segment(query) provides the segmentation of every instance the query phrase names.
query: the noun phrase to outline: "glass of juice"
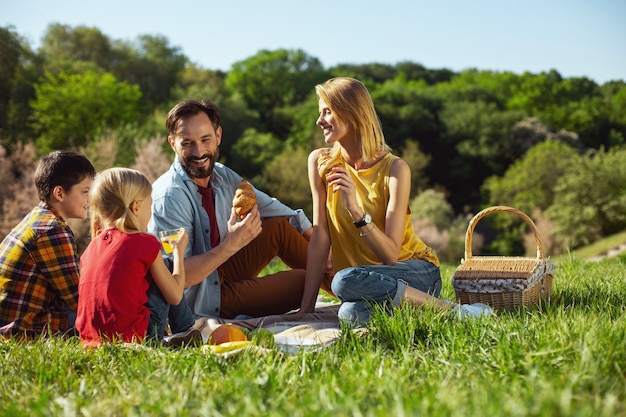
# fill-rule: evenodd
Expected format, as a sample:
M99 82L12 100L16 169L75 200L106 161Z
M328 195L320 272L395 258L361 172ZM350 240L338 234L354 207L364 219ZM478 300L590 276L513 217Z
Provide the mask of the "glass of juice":
M169 240L173 240L178 239L179 235L179 229L171 229L167 230L159 231L159 238L162 244L164 250L166 254L172 254L173 250L170 244L169 245Z

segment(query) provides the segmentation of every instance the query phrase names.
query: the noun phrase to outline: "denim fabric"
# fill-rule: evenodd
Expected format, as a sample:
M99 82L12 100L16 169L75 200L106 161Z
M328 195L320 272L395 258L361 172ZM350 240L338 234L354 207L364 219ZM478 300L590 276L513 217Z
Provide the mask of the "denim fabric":
M66 305L65 304L65 309L67 313L68 317L68 329L65 333L65 335L69 337L72 336L79 336L78 332L75 327L75 323L77 315L77 311L72 310Z
M346 268L336 273L332 282L332 290L342 302L339 312L339 318L355 326L364 325L369 320L373 304L377 303L388 307L397 306L401 303L407 286L415 288L436 297L440 294L442 282L439 268L431 263L423 260L415 259L396 263L392 265L377 265L359 266Z
M163 339L168 319L172 333L176 333L185 331L195 324L195 319L188 305L185 301L184 297L178 305L174 306L169 304L165 299L155 282L153 281L147 292L148 299L146 306L150 312L149 324L146 337L147 339L159 342Z

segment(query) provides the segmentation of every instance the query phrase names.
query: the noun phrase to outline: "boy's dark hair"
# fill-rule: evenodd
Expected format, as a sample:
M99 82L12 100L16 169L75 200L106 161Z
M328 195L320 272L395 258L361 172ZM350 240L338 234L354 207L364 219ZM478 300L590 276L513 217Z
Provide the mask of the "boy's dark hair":
M53 190L57 185L62 187L64 191L68 191L71 187L81 182L87 177L95 178L96 173L95 169L87 158L77 153L68 151L54 151L49 154L41 158L37 167L34 177L39 199L44 202L48 200Z

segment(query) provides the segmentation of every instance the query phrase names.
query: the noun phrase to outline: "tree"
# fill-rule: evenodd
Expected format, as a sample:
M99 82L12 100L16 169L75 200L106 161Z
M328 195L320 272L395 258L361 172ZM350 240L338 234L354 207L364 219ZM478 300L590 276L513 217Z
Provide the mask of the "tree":
M247 129L232 148L230 166L236 171L246 178L252 178L255 174L263 172L263 168L274 159L282 147L282 143L270 133L262 133L258 132L254 129ZM254 179L255 185L263 180Z
M410 81L413 80L424 80L428 85L432 85L443 82L450 81L454 75L453 71L446 69L427 69L422 65L407 61L403 61L396 64L396 68L399 74L402 74L405 79Z
M12 27L0 27L0 62L3 62L0 66L0 84L2 87L0 90L0 129L4 128L7 123L7 116L16 73L18 70L21 58L24 52L21 40Z
M339 64L329 70L335 76L344 76L358 79L365 84L376 84L383 83L388 80L393 79L397 76L398 71L393 65L378 63L370 63L366 64Z
M405 141L410 139L418 141L425 152L430 153L434 144L434 140L441 134L443 127L437 116L442 104L438 98L434 96L424 81L407 82L401 76L397 78L378 85L367 85L370 91L383 127L386 141L393 149L399 149Z
M601 87L604 102L606 103L606 110L611 128L608 146L612 146L626 144L626 82L622 81L615 81L607 83Z
M450 201L457 212L466 206L476 207L480 202L480 187L486 178L504 173L509 165L523 154L523 150L514 148L512 131L513 125L523 117L521 113L514 111L499 111L495 103L462 101L458 102L447 101L439 115L440 120L444 123L446 130L438 140L439 146L436 153L431 152L436 170L436 179L450 191Z
M601 237L626 229L626 147L616 148L607 151L601 150L584 158L580 158L580 163L570 168L559 180L555 187L555 194L553 203L546 213L549 218L555 221L557 234L562 237L565 248L574 248L590 243Z
M312 218L312 205L311 194L307 171L307 165L308 151L303 148L293 148L290 146L285 146L281 152L263 168L264 186L270 194L289 206L295 208L302 208L309 218Z
M170 46L167 38L159 35L141 35L135 43L131 45L131 49L124 49L121 42L116 44L116 52L125 58L124 65L113 68L112 72L119 78L131 84L135 84L141 87L143 105L146 112L156 106L167 102L170 97L170 92L177 83L180 74L188 62L188 58L184 55L179 47ZM124 50L128 52L125 55L119 52Z
M443 193L432 189L427 189L415 196L410 202L411 214L413 218L423 220L428 220L440 230L444 230L448 229L454 216L454 212Z
M423 174L430 161L430 156L424 154L421 150L418 142L411 140L407 140L404 144L401 150L401 155L404 161L407 163L411 170L411 196L414 196L424 191L428 184L428 178Z
M526 213L531 213L537 208L545 211L553 204L556 185L563 175L574 167L580 164L581 157L576 149L565 143L553 139L549 139L534 146L521 158L512 164L502 177L493 176L487 179L482 188L484 192L488 194L489 205L506 205L515 207Z
M170 90L176 85L180 73L189 60L178 47L170 46L167 38L160 35L141 35L133 42L113 41L96 28L81 26L72 27L67 25L51 24L47 29L40 52L46 58L46 70L54 75L61 72L70 73L80 73L88 70L97 71L104 70L114 75L117 79L141 86L143 113L149 113L154 106L162 104L169 99Z
M57 76L48 73L45 79L35 87L37 98L32 102L33 118L33 127L40 135L37 141L40 153L46 153L54 149L77 148L87 143L88 139L93 137L99 128L113 127L136 121L138 114L138 105L141 95L139 87L120 82L110 73L96 73L91 71L83 74L73 74L61 73Z
M531 115L523 108L509 105L511 98L520 88L522 77L511 72L480 71L476 69L469 69L454 75L448 82L440 82L434 87L443 101L450 102L466 101L473 102L483 102L493 104L499 111L510 110L523 110L526 115Z
M280 49L273 51L263 50L251 57L233 64L231 70L226 79L226 85L233 91L240 92L250 109L257 111L264 129L282 139L287 136L290 127L275 122L275 109L295 105L305 99L312 90L315 85L327 79L328 75L317 58L312 57L301 50L293 50Z
M114 53L110 39L97 28L80 25L73 28L68 25L54 23L49 25L43 38L42 45L39 52L46 60L46 70L51 73L56 74L63 71L67 72L77 68L77 63L92 63L97 68L108 70L117 62Z
M7 138L5 145L10 152L19 140L29 139L32 135L27 122L30 113L29 102L34 96L34 90L33 86L41 73L41 64L26 42L14 30L12 26L0 29L0 133ZM0 143L5 142L1 139Z
M316 121L319 116L318 103L318 99L313 89L307 98L297 105L289 107L285 107L279 110L281 117L286 120L290 120L290 125L289 134L286 140L286 144L295 148L302 148L311 150L318 147L325 146L323 136L320 127L316 125Z

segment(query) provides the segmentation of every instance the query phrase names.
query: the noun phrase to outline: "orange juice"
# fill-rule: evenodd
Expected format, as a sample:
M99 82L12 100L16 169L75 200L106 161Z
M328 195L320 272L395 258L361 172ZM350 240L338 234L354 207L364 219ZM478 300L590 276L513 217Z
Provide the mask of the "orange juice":
M169 244L169 240L174 240L179 238L178 230L169 230L167 231L160 231L159 233L159 237L162 243L163 248L166 254L171 254L173 253L173 249L171 245Z

